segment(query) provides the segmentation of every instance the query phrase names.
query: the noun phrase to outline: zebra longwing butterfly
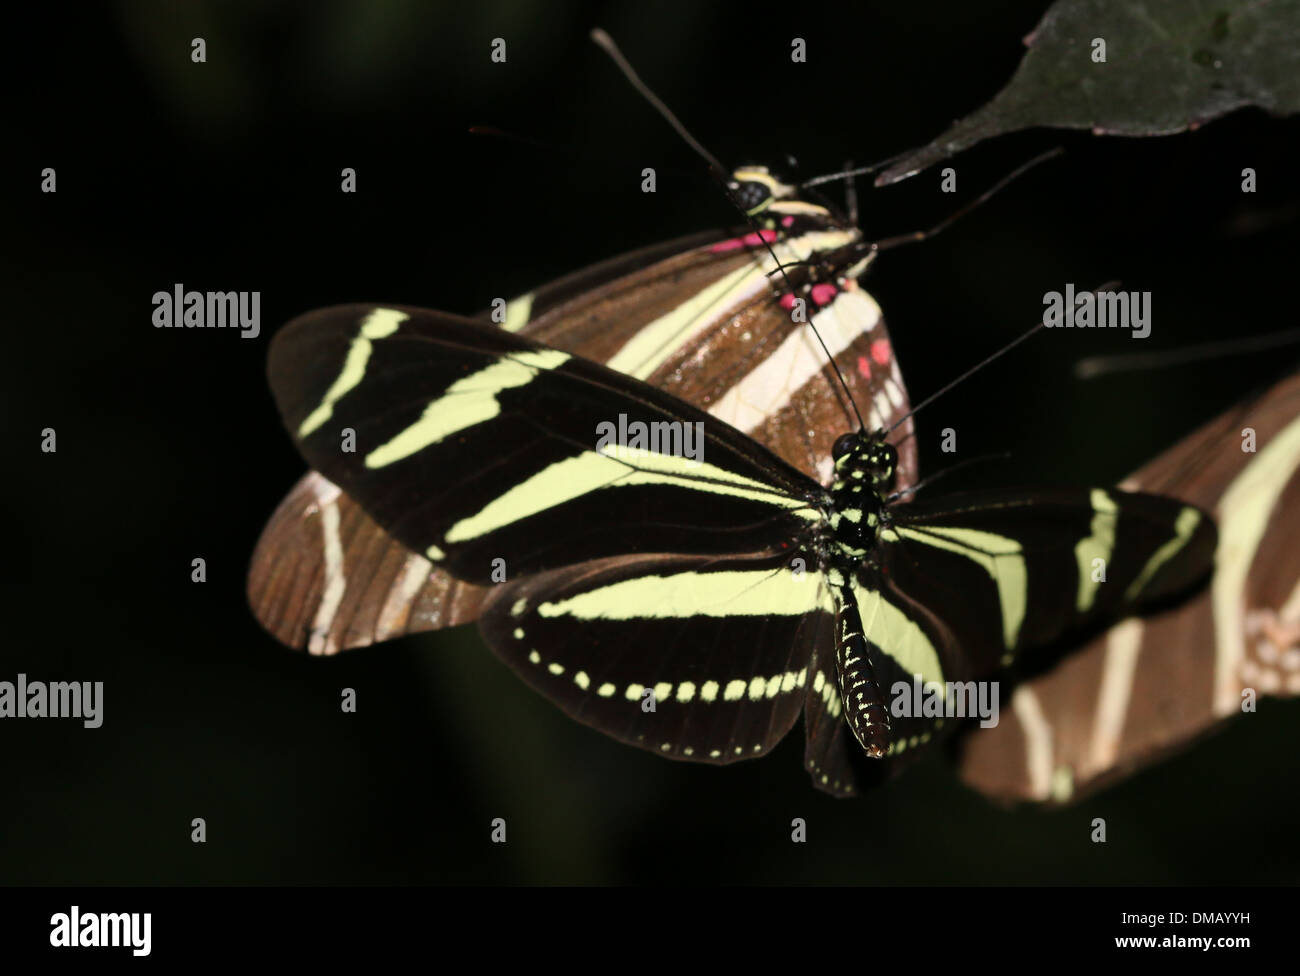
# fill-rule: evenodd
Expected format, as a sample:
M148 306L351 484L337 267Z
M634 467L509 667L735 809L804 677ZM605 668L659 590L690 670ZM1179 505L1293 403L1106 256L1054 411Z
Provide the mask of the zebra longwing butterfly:
M1124 487L1168 494L1215 513L1221 526L1216 569L1210 585L1191 601L1146 618L1124 620L1064 659L1053 670L1019 684L999 726L969 736L959 754L960 775L970 785L1001 800L1065 803L1107 784L1164 755L1243 710L1243 694L1300 696L1300 536L1292 514L1300 508L1300 374L1293 374L1260 396L1224 413L1153 460L1125 482Z
M556 281L508 304L500 326L640 378L740 428L805 473L825 481L832 440L853 417L815 339L768 297L767 276L775 265L755 234L706 232L619 257ZM308 472L278 506L257 544L248 579L248 600L261 624L284 644L322 655L422 631L474 622L487 590L451 576L391 537L357 503L317 472ZM819 297L830 299L811 314L856 401L868 406L871 425L890 428L908 413L909 403L879 307L848 270L829 267ZM826 206L801 200L760 167L737 170L733 180L747 190L777 257L784 262L819 259L861 239L858 229ZM909 419L890 436L897 449L900 486L912 485L917 474Z
M807 764L817 786L840 796L855 791L848 729L869 757L896 757L929 741L945 719L889 712L884 689L916 678L931 688L990 677L1024 649L1188 587L1208 568L1216 535L1197 509L1157 496L1100 490L968 494L906 503L896 501L897 453L880 432L844 434L832 449L830 488L796 469L735 427L639 380L519 335L441 313L401 307L347 306L307 314L289 324L273 342L268 372L281 414L307 460L357 501L391 534L456 577L486 587L502 567L509 576L482 601L480 627L487 641L526 681L578 719L630 744L675 758L724 763L767 753L804 713ZM703 456L691 458L655 445L597 444L597 434L616 418L664 430L701 432ZM851 245L800 268L802 289L815 303L825 269L860 268L864 251Z

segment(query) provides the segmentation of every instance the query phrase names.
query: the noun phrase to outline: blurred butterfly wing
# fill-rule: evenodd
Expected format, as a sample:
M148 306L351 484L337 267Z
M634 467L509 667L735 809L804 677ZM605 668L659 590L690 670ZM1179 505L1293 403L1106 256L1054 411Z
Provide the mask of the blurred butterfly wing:
M280 503L261 534L251 560L247 586L248 600L260 624L284 645L323 654L476 620L487 590L438 570L426 557L399 544L336 485L315 471L308 471Z
M1222 415L1156 458L1124 483L1124 487L1168 494L1215 513L1220 528L1215 573L1206 589L1188 602L1155 615L1123 621L1063 659L1055 668L1018 686L997 727L975 732L960 743L959 773L970 786L1000 800L1066 803L1127 775L1201 736L1241 709L1243 691L1249 688L1261 695L1300 695L1300 528L1294 518L1300 504L1300 377L1297 373L1262 396Z

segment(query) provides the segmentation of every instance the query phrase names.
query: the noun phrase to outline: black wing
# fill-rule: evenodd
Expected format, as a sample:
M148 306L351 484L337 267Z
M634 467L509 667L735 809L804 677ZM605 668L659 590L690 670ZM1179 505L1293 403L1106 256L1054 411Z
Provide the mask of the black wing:
M400 307L342 306L310 313L291 322L273 341L268 372L277 405L307 461L351 495L395 538L465 579L482 584L612 555L652 551L718 555L737 552L776 552L821 515L811 506L821 487L737 430L676 399L612 370L477 322L432 311ZM635 435L637 423L660 437L645 453L598 447L600 435L623 425ZM698 458L680 456L692 447Z
M1171 498L1109 489L951 495L935 504L918 503L891 509L892 525L882 532L879 565L851 582L873 673L891 716L889 757L897 760L954 728L958 718L976 715L996 721L996 712L1011 703L987 682L1030 649L1052 644L1063 636L1124 615L1188 589L1209 573L1217 537L1213 522L1198 509ZM940 711L935 702L957 695L958 707Z
M815 654L830 633L831 612L820 573L794 573L785 556L717 558L670 555L650 557L618 557L542 573L494 588L479 620L487 643L529 684L576 719L619 740L671 758L723 764L764 755L787 734L803 707Z
M1012 662L1026 649L1047 645L1067 634L1175 595L1203 579L1212 565L1217 537L1213 521L1197 508L1164 496L1097 488L948 496L936 504L901 505L891 511L894 527L883 532L886 591L938 613L962 650L964 677L985 675Z

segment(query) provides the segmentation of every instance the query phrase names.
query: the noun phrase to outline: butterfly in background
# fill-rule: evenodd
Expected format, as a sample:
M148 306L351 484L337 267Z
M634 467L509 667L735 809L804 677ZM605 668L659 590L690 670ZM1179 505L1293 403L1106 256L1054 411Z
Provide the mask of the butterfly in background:
M1221 415L1158 456L1122 484L1123 488L1164 493L1215 514L1220 536L1215 571L1209 585L1191 601L1147 617L1126 619L1066 657L1051 670L1019 684L997 727L979 730L963 741L958 760L961 777L968 785L1002 801L1028 801L1061 804L1076 800L1180 748L1242 711L1244 698L1300 695L1300 534L1293 517L1300 508L1300 373L1296 373Z

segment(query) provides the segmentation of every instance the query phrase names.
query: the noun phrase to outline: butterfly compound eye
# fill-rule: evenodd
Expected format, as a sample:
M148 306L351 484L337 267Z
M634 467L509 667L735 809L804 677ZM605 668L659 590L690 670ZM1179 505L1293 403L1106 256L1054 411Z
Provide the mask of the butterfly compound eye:
M846 433L837 439L832 449L832 453L833 459L837 460L851 452L858 442L858 438L856 434L852 433Z
M738 207L747 213L751 213L761 206L771 194L770 188L762 183L755 181L732 181L728 187L732 197Z

